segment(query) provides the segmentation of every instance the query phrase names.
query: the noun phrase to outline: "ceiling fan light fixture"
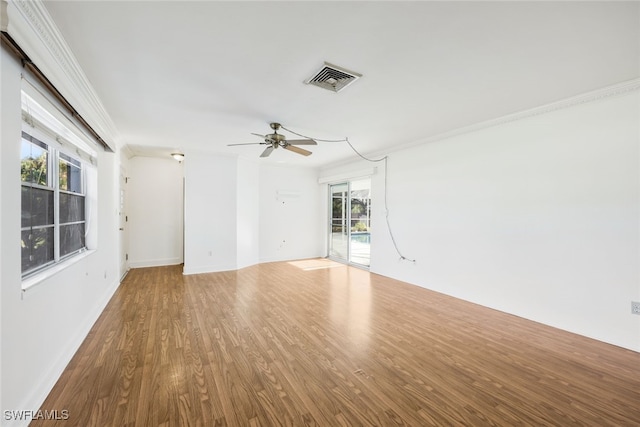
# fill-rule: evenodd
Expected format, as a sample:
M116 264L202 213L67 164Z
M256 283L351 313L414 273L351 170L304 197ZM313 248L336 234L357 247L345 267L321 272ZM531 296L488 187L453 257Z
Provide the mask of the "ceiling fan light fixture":
M227 144L227 146L258 145L265 145L267 146L260 157L268 157L273 151L279 147L292 152L306 156L312 155L311 151L296 146L301 145L317 145L316 141L312 139L304 137L304 139L287 140L286 136L277 132L282 126L278 123L274 122L269 124L274 133L264 135L253 133L251 134L264 139L264 142Z
M181 162L184 160L184 155L183 153L175 152L176 153L172 153L171 155L176 161Z

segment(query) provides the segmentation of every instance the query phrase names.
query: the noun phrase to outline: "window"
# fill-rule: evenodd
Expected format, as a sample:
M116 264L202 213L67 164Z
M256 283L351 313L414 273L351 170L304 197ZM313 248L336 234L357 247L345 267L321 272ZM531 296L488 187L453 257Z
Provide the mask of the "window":
M66 258L85 249L85 201L83 171L82 162L52 147L23 131L22 136L21 159L22 210L21 227L22 275L27 275Z
M50 114L30 97L23 92L23 114L24 122L21 141L20 173L21 177L21 267L23 278L34 276L40 272L85 251L87 247L87 238L90 233L87 226L91 203L87 196L87 191L92 195L95 190L94 178L95 172L95 152L86 146L83 141L73 141L79 137L72 135L70 129Z
M39 267L45 266L54 261L54 232L55 225L54 216L54 191L51 181L49 149L47 145L23 132L22 138L21 157L21 179L22 183L21 198L22 211L21 218L21 236L22 270L23 275Z

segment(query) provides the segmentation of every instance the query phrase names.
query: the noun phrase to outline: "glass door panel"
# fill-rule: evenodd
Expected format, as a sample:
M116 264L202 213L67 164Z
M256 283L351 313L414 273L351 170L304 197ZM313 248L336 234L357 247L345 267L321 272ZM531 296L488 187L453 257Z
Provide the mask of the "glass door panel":
M371 223L370 219L371 215L370 179L364 179L350 182L350 198L349 202L350 206L350 235L349 244L350 248L349 255L349 262L366 266L370 266L370 243Z
M349 263L366 266L370 265L371 202L370 191L370 179L365 179L350 182L330 185L330 222L329 245L329 257Z
M333 258L341 259L348 262L348 240L349 236L348 219L348 201L347 197L348 191L348 183L330 185L330 199L331 219L329 241L329 256Z

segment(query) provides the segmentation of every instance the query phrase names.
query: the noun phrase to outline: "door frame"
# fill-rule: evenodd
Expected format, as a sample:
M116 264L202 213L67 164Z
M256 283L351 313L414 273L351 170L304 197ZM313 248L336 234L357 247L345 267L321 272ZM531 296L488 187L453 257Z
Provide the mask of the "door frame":
M120 281L122 281L129 271L130 267L128 257L129 242L128 227L127 202L127 194L126 187L129 178L126 175L126 171L121 164L119 178L118 218L119 253L119 270Z
M328 222L327 245L327 258L339 262L352 266L368 270L370 267L370 252L369 255L369 265L357 263L351 261L352 255L352 237L351 224L352 220L351 211L351 203L352 181L369 180L369 192L371 192L371 181L370 177L361 177L359 178L349 179L342 181L328 183ZM346 258L339 258L331 254L333 227L333 197L332 186L347 185L345 201L347 206L343 203L343 208L346 212L345 224L346 230ZM371 219L369 215L369 226L371 223ZM372 200L369 195L369 201ZM369 202L369 210L371 202Z

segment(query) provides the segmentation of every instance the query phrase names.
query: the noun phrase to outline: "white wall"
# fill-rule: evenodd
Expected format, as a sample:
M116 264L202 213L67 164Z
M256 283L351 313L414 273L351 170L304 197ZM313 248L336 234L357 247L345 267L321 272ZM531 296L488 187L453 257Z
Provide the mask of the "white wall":
M318 170L263 164L260 168L260 216L259 220L260 240L260 262L266 262L317 257L326 255L323 250L325 238L323 224L326 218L326 212L323 208L322 202L321 189L318 184Z
M238 167L236 157L194 151L186 151L184 163L185 171L185 247L184 274L193 274L207 272L233 270L237 268L237 184L236 180Z
M259 189L260 184L259 179L259 164L257 160L253 160L242 158L238 158L237 163L237 184L236 188L237 194L237 262L237 269L256 264L259 262Z
M0 406L3 410L37 410L119 284L118 264L117 203L117 162L115 154L100 152L98 156L98 175L97 250L23 294L21 284L19 237L20 229L20 181L19 170L21 121L20 116L20 65L2 49L0 66L1 72L0 92L1 118L0 183L1 197L0 250L2 264L0 287L2 353L1 358L1 379L2 399ZM3 421L3 425L14 425L9 421Z
M640 93L636 92L614 96L392 153L389 157L388 194L390 220L401 251L409 258L416 258L416 264L399 260L386 231L376 226L372 241L371 271L640 352L640 317L630 314L630 302L640 300L639 260L640 176L639 171ZM383 183L378 174L374 178L374 225L383 221L379 188ZM321 174L327 176L337 172L327 168ZM362 168L362 163L353 163L352 169Z
M323 256L323 243L324 235L321 231L324 215L321 209L321 190L317 183L317 170L264 164L256 160L203 152L187 153L185 159L185 274L232 270L263 262L286 260Z
M183 169L182 164L171 158L134 157L129 160L129 178L126 187L128 191L129 259L131 267L135 268L164 265L175 265L183 262Z

